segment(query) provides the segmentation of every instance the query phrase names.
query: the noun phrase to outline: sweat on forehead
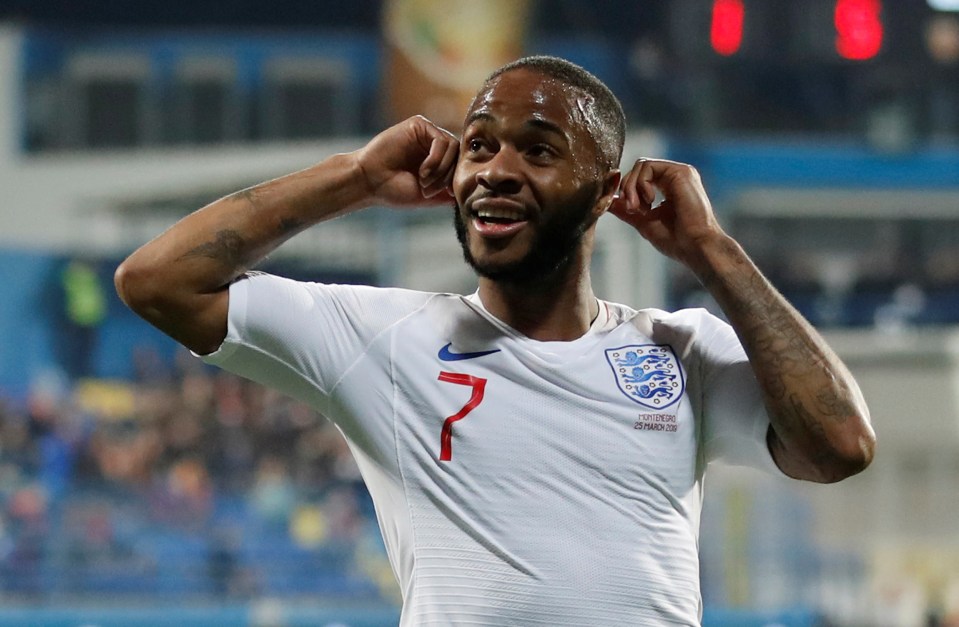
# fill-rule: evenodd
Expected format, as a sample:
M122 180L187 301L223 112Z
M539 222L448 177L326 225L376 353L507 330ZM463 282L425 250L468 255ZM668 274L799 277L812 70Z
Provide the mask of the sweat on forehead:
M586 112L594 105L594 99L580 89L554 77L532 70L524 72L529 80L523 80L520 88L505 88L522 94L524 100L527 99L539 107L549 103L557 104L561 102L569 112L572 120L582 123L588 122ZM495 95L498 91L502 92L502 85L526 68L521 68L515 71L501 74L487 80L475 96L468 109L468 115L482 110L492 104L496 99L503 98L513 101L516 96Z

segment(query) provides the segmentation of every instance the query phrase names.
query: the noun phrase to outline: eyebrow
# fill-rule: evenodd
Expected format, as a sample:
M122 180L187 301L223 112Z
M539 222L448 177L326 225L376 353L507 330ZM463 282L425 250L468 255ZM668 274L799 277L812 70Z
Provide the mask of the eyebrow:
M556 134L568 140L567 135L559 125L539 117L533 117L525 122L524 126ZM478 121L491 122L495 122L495 117L489 113L482 111L476 111L469 115L465 121L464 128Z
M490 114L485 112L479 111L475 111L469 115L465 121L464 126L468 126L475 122L480 120L490 122L494 122L494 117Z
M532 118L525 123L526 126L557 134L566 139L566 134L560 126L547 120L540 118Z

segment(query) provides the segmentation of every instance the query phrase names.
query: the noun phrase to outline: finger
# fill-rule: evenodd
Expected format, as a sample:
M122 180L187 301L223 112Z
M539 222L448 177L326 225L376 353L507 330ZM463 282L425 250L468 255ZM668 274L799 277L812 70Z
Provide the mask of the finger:
M418 178L422 186L435 176L435 170L442 158L444 150L444 137L433 136L429 145L428 153L420 164L418 171Z
M440 192L450 187L459 153L459 142L454 139L447 139L444 143L443 151L429 179L424 179L424 195L431 196Z
M620 217L627 212L627 202L622 191L619 191L614 197L608 209L608 212L618 217Z
M670 220L673 213L672 205L667 201L663 201L659 205L652 207L647 211L642 214L644 222L664 222Z
M443 189L449 198L454 198L453 185L453 181L456 169L456 165L458 161L459 149L457 148L454 152L454 157L452 165L448 169L447 173L443 180Z
M677 161L661 160L648 160L648 166L652 176L650 180L652 185L662 191L664 195L668 197L680 194L695 196L705 196L700 176L697 170L692 166Z
M638 175L639 165L638 162L626 176L621 185L621 195L623 199L623 207L626 212L636 212L639 208L639 199L635 188Z
M632 205L634 211L649 211L651 208L656 196L656 188L655 183L656 175L652 160L643 158L637 161L634 170L634 176L631 178L629 187L631 191Z
M438 162L442 155L444 144L449 141L457 141L455 136L448 131L438 126L423 116L417 115L408 120L417 143L428 154L420 166L419 175L423 175L424 167L432 159L433 163Z
M661 220L664 214L661 209L662 205L649 210L636 210L630 211L626 205L625 201L614 201L609 210L611 214L635 228L639 229L643 224Z
M649 210L654 202L656 193L656 189L653 182L656 176L655 169L651 160L643 160L637 180L637 191L641 198L644 210Z
M444 205L448 205L450 201L454 198L452 191L447 188L441 187L431 191L422 190L423 195L422 204L425 206Z

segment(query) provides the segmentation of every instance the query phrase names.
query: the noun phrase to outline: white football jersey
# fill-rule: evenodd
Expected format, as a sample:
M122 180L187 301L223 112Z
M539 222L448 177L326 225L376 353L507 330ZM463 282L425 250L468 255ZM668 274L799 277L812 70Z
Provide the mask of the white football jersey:
M476 297L357 286L309 284L257 273L231 286L228 338L206 361L300 398L331 419L345 435L375 503L379 525L403 595L401 625L699 625L701 617L698 557L698 532L705 464L715 459L774 470L765 439L768 421L754 376L732 328L703 310L638 310L600 301L600 313L587 335L568 343L530 340L488 313Z

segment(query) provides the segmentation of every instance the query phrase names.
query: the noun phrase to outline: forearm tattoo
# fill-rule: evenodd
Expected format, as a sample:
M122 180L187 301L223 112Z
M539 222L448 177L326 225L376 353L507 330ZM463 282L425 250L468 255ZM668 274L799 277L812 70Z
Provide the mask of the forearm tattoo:
M177 261L194 258L208 258L219 262L223 265L229 267L237 267L241 265L246 255L244 240L235 230L225 229L216 232L214 239L194 247L179 257Z
M742 331L740 335L746 349L759 368L761 383L771 407L784 419L776 427L792 431L801 425L805 432L817 440L826 438L826 431L820 420L826 418L841 424L857 412L851 402L836 385L837 374L833 372L826 353L807 332L797 314L781 302L781 298L763 276L737 254L737 270L727 274L724 286L715 286L727 295L725 302L727 313ZM795 381L804 379L814 387L797 387ZM721 280L714 272L703 280L713 282Z
M195 258L206 258L220 262L224 267L240 270L255 260L254 250L260 250L263 246L255 244L260 236L243 236L238 229L228 228L219 230L215 233L214 238L189 250L177 259L181 260ZM271 241L264 243L268 247L274 246L301 230L306 225L305 221L296 217L284 216L277 219L274 231L270 232L268 226L263 238ZM254 186L239 191L227 197L227 200L242 203L255 214L263 214L261 191Z
M257 199L258 193L255 187L248 187L229 195L227 198L234 201L241 202L245 202L249 204L251 208L258 209Z
M261 213L263 211L261 195L265 193L261 188L255 187L250 187L232 194L229 198L234 201L245 202L254 212ZM286 215L280 218L277 222L276 230L275 234L284 239L295 234L301 230L307 225L306 221L298 217Z

